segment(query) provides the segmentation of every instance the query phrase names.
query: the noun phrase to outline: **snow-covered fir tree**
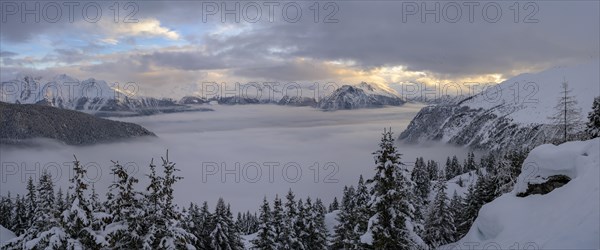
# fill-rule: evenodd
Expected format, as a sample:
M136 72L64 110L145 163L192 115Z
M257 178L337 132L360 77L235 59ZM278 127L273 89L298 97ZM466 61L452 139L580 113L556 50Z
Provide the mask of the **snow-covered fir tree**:
M85 180L86 171L76 158L73 164L73 178L71 178L71 184L70 188L73 192L72 202L62 214L62 224L66 235L66 248L70 249L85 248L97 249L105 245L106 242L100 232L95 231L92 227L93 219L93 210L87 195L88 184ZM56 234L60 237L60 232Z
M414 167L411 173L411 179L414 184L413 189L413 193L415 196L415 204L414 204L417 208L415 212L416 218L421 219L425 216L419 211L423 211L427 204L431 187L431 182L428 175L427 171L427 167L423 158L421 157L416 159Z
M210 247L212 241L210 235L212 230L215 226L212 213L210 212L208 204L206 201L204 201L199 214L199 218L197 218L196 224L198 224L198 231L193 234L197 236L196 243L199 249L206 249Z
M446 195L446 183L442 180L438 180L435 186L436 194L434 201L431 204L425 225L425 230L422 238L433 248L453 242L456 231L452 212L448 204L448 199Z
M164 176L158 176L156 172L156 166L151 162L149 175L150 183L147 189L148 192L145 198L147 203L144 208L144 212L147 216L145 222L149 224L142 227L145 229L142 236L144 249L154 249L158 248L165 249L170 249L193 248L192 242L195 242L195 236L182 228L181 221L181 214L173 203L174 198L173 194L174 190L174 184L183 178L174 174L180 170L176 168L174 163L169 160L168 151L165 158L161 157Z
M334 200L332 202L329 206L329 212L332 212L336 210L339 210L339 203L336 196L335 198L334 196Z
M427 163L427 171L429 179L429 180L433 180L432 181L437 179L439 170L437 161L429 160Z
M256 238L252 240L252 244L253 244L255 248L265 250L272 250L276 249L275 246L275 238L276 236L272 224L271 215L271 211L269 203L264 196L263 203L260 208L259 221L259 229Z
M285 240L287 240L283 238L283 231L285 226L284 223L284 213L282 205L282 202L278 195L276 195L273 204L272 217L272 224L275 236L275 246L276 248L280 248L285 244Z
M356 190L356 194L355 195L354 200L356 223L355 230L359 235L363 235L367 231L368 227L368 222L372 214L372 213L369 207L370 197L369 190L365 183L362 175L360 175Z
M473 152L469 152L467 156L467 160L466 158L465 161L463 165L463 169L462 173L467 173L465 172L473 171L477 169L477 166L475 160L475 156Z
M235 230L235 225L230 211L222 198L219 198L213 216L214 229L212 231L210 235L211 241L211 245L212 249L221 250L229 250L242 249L243 247L242 243L240 240L239 236Z
M459 224L461 219L462 212L464 208L463 198L457 194L456 190L454 190L452 198L450 201L449 208L452 215L452 219L454 224L454 231L453 240L456 241L460 239L458 233Z
M296 226L295 226L298 219L298 213L297 204L295 200L295 196L290 188L286 197L285 207L284 214L284 222L283 226L281 239L283 240L282 249L305 249L297 233Z
M26 198L26 202L25 204L26 208L25 213L26 219L26 223L27 227L31 226L32 223L34 219L34 214L37 207L37 201L36 188L34 184L33 178L31 176L28 178L27 187L26 185L27 192L25 196Z
M309 212L306 208L302 199L299 199L296 207L298 210L298 214L295 225L294 226L296 233L297 236L302 245L305 249L309 249L310 246L308 245L307 244L310 232L308 227L309 223Z
M14 232L17 236L21 234L28 228L28 221L25 197L17 194L15 199L14 206L11 214L13 215L10 230Z
M375 152L376 173L373 178L368 181L371 183L371 191L372 197L370 201L370 206L374 214L375 218L372 224L371 229L373 236L373 247L377 249L408 249L416 247L416 243L413 241L407 226L414 219L411 204L412 200L411 195L411 187L408 179L405 174L406 170L401 160L401 154L397 152L394 142L394 138L391 131L384 131L383 136L379 145L380 149Z
M586 132L590 138L595 138L600 137L600 96L594 98L593 106L592 107L592 111L589 112L588 116L588 120L586 124Z
M360 249L360 234L357 230L356 203L356 193L353 186L347 187L346 185L344 188L341 209L336 218L339 223L334 229L335 234L333 244L333 249Z
M51 175L44 171L40 177L36 192L37 190L36 197L37 204L34 211L31 224L25 231L16 238L11 240L6 246L7 249L57 249L61 247L65 247L64 242L65 235L63 230L59 228L59 218L56 217L55 204L54 188Z
M6 228L11 228L12 226L12 220L13 214L12 216L13 203L10 191L9 191L6 196L2 196L0 200L0 225L4 226Z
M307 217L308 221L307 226L308 235L307 240L303 244L311 249L327 249L327 239L328 235L324 220L327 209L319 198L316 199L315 204L311 206L311 201L308 197L305 206L305 210L307 213Z
M476 195L474 184L470 184L468 188L464 200L463 209L459 216L455 216L455 218L459 218L459 220L455 221L456 227L456 234L458 238L462 238L469 230L472 224L477 216L479 209L480 200Z
M139 249L143 247L143 240L144 224L141 222L145 219L144 202L142 194L135 190L134 185L139 182L135 177L131 176L123 166L117 162L113 162L112 173L115 177L115 181L109 186L109 190L107 197L106 208L111 217L110 221L106 227L107 240L111 248L128 249Z

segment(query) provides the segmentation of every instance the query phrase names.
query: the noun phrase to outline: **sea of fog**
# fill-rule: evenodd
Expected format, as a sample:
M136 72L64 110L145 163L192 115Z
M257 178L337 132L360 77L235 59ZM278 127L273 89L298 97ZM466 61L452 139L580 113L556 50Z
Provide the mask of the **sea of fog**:
M321 197L327 205L336 196L341 197L344 185L355 185L361 173L366 179L374 174L374 162L372 153L376 150L384 128L392 128L396 136L403 131L423 105L409 104L400 107L326 112L314 108L267 105L209 106L215 111L178 113L113 119L140 124L157 134L158 138L142 138L126 141L79 147L50 142L38 147L0 147L1 167L0 193L5 196L7 191L24 194L27 177L37 178L42 171L46 170L53 174L56 184L66 190L69 184L71 163L74 154L88 170L87 177L102 198L114 178L110 173L111 159L127 166L130 172L140 179L138 186L140 190L146 187L149 162L153 159L155 164L160 165L160 158L169 150L169 158L181 171L177 173L184 178L175 187L176 202L186 207L190 201L200 203L206 200L212 208L220 196L230 203L234 212L247 210L256 211L265 195L272 201L276 193L283 197L290 187L298 197ZM462 159L466 155L467 149L438 144L425 146L399 144L399 150L403 155L403 161L409 164L418 156L439 161L442 166L447 156L457 155Z

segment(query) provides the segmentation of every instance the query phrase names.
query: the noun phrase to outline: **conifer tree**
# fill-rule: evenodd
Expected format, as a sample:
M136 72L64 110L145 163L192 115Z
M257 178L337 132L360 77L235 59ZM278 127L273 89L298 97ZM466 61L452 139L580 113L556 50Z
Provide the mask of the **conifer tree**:
M432 160L429 160L427 163L427 170L429 178L429 180L431 180L432 181L437 179L439 171L437 162Z
M367 231L368 227L368 221L372 215L371 211L369 207L370 196L369 191L366 185L362 175L360 175L356 190L356 194L354 199L355 203L355 207L356 225L354 230L360 235L362 235Z
M298 215L295 225L295 228L297 236L300 242L305 249L309 249L310 245L307 244L309 236L310 231L309 233L308 224L309 220L308 215L309 217L309 211L307 211L303 201L300 198L297 203Z
M463 172L467 172L471 171L476 170L477 166L476 167L475 156L473 152L469 152L466 161L465 159L464 170Z
M272 250L276 249L275 246L275 238L276 236L272 225L271 216L271 212L269 204L265 196L262 205L260 209L259 222L259 228L257 236L252 242L255 248L265 250Z
M308 219L307 228L309 233L307 242L305 242L305 245L313 249L327 249L327 239L328 235L324 220L326 211L326 209L321 200L317 198L314 205L310 206L310 198L307 198L306 209L304 210L308 212Z
M210 234L215 226L213 221L213 217L209 209L208 203L205 200L200 210L199 217L197 222L199 231L197 237L197 243L200 249L208 249L211 245L211 241Z
M456 238L462 238L469 230L471 226L478 214L480 201L476 194L474 184L469 185L467 193L464 199L463 209L459 216L457 216L459 220L457 223Z
M55 217L55 199L52 179L51 175L44 171L40 177L37 189L36 199L38 203L33 214L31 225L18 237L9 241L5 248L12 249L57 249L65 246L64 243L65 239L64 231L58 228L59 224L59 219ZM31 187L30 182L27 186Z
M56 214L55 215L56 218L59 218L61 213L66 209L66 204L65 197L63 194L62 188L60 186L56 194L55 201L55 209L54 209Z
M427 206L428 200L431 187L431 182L428 176L427 169L423 158L421 157L416 159L414 167L411 173L411 179L414 184L413 189L413 195L414 193L416 198L415 202L417 207L415 215L417 218L422 219L424 215L419 212Z
M13 204L10 191L9 190L6 197L3 196L1 199L0 206L0 225L4 226L6 228L11 228L12 226L12 221L13 217L12 212L13 208Z
M373 209L376 219L373 223L371 229L373 236L373 247L379 249L405 249L414 248L415 244L411 239L406 224L414 219L411 209L410 185L409 181L405 175L406 170L400 160L401 156L395 147L392 131L384 131L380 144L380 149L375 152L376 174L369 182L372 186L371 192L372 196L370 206Z
M276 195L273 203L272 218L272 224L275 236L275 244L276 248L280 248L285 244L285 240L283 237L283 230L285 226L284 223L284 213L281 200L278 195Z
M333 201L329 206L329 212L332 212L336 210L339 210L339 203L337 199L337 196L336 198L335 196Z
M446 193L446 183L441 180L437 182L435 187L436 193L435 199L431 205L425 226L425 230L423 239L433 248L453 242L456 231L451 210L448 205Z
M62 214L62 224L66 234L66 246L68 249L81 248L93 248L91 249L101 248L104 244L104 237L97 232L93 230L92 226L93 218L92 209L90 202L85 193L88 188L88 184L85 179L86 170L81 166L79 161L75 158L73 165L74 174L70 181L71 181L70 189L73 189L72 202Z
M282 234L283 243L282 246L283 249L304 249L304 246L300 240L297 234L296 225L298 218L297 203L296 205L295 196L290 188L286 197L284 223Z
M358 225L357 219L356 194L353 186L348 187L346 185L344 188L344 195L342 199L342 204L341 209L336 218L338 220L339 224L334 228L335 232L333 246L334 249L360 249L360 233L356 230Z
M586 132L590 138L595 138L600 137L600 96L594 98L592 109L589 113L588 116L588 121L586 124Z
M135 177L131 176L123 166L117 162L114 162L111 170L116 179L109 187L109 192L107 196L106 208L111 217L110 222L106 227L108 241L110 248L118 248L139 249L143 247L143 241L144 225L140 222L145 219L145 215L143 205L142 194L135 190L134 185L139 182Z
M553 116L549 117L553 122L556 127L556 137L561 138L561 142L565 142L571 139L579 128L581 124L581 112L577 105L578 103L575 97L571 95L572 89L570 89L565 78L561 84L561 89L559 98L557 103L555 107L555 112Z
M26 225L29 227L32 225L35 215L34 215L38 202L37 204L36 188L34 184L33 178L30 176L28 179L27 185L26 189L27 189L25 207L26 205L25 215L27 219Z
M452 213L452 219L454 223L455 232L454 233L453 237L453 241L457 241L460 239L460 235L458 235L458 228L461 226L459 225L461 218L461 214L464 208L463 200L462 197L457 194L456 190L455 190L449 205L450 212Z
M14 206L12 213L13 216L11 224L13 226L9 229L17 235L23 234L28 227L28 219L26 211L27 211L26 205L27 201L25 200L25 196L21 196L17 193Z

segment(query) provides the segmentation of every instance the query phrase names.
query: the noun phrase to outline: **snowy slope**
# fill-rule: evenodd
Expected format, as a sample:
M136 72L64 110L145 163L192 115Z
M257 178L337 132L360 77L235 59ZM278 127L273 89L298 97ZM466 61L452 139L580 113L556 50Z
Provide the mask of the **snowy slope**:
M1 245L11 239L16 237L16 235L11 231L7 229L1 225L0 226L0 245Z
M523 172L519 177L515 189L512 193L505 194L482 207L477 218L467 235L455 244L463 248L467 246L477 244L478 248L482 248L486 246L507 249L513 245L513 249L527 249L527 245L535 249L600 249L600 199L600 188L598 176L600 176L600 138L592 140L586 141L569 142L558 146L548 145L543 145L536 148L531 152L523 165ZM517 193L525 191L529 184L537 184L543 182L549 177L554 175L566 175L572 178L567 184L543 195L535 194L524 197L517 197ZM441 249L451 249L458 246L450 244Z
M433 140L479 149L492 150L506 150L519 147L533 147L553 140L557 135L548 117L552 116L561 91L560 87L564 77L572 90L572 94L577 100L582 116L582 121L585 121L587 114L591 109L594 97L600 96L599 60L590 63L568 67L558 67L534 74L522 74L493 87L487 89L481 93L465 99L456 104L428 106L422 109L411 122L405 131L401 133L399 139L409 143L416 143Z
M585 115L591 110L594 97L600 96L600 61L592 61L594 62L568 67L556 67L534 74L528 73L519 75L503 82L493 88L488 89L470 99L463 102L463 106L465 106L475 109L481 108L489 110L493 109L496 114L501 115L507 115L515 122L524 124L531 123L545 123L549 122L548 117L553 115L555 106L560 95L561 88L561 84L565 79L572 91L571 95L575 96L581 109ZM494 108L499 105L505 107L504 109Z

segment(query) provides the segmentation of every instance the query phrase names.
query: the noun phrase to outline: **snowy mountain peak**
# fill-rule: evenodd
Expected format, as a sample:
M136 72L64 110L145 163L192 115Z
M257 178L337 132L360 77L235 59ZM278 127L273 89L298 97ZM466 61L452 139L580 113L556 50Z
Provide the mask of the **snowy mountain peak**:
M340 87L328 96L324 98L319 102L318 107L322 109L328 110L349 109L370 108L386 106L386 105L395 106L401 105L406 102L396 94L390 91L362 81L360 84L354 85L344 85Z

